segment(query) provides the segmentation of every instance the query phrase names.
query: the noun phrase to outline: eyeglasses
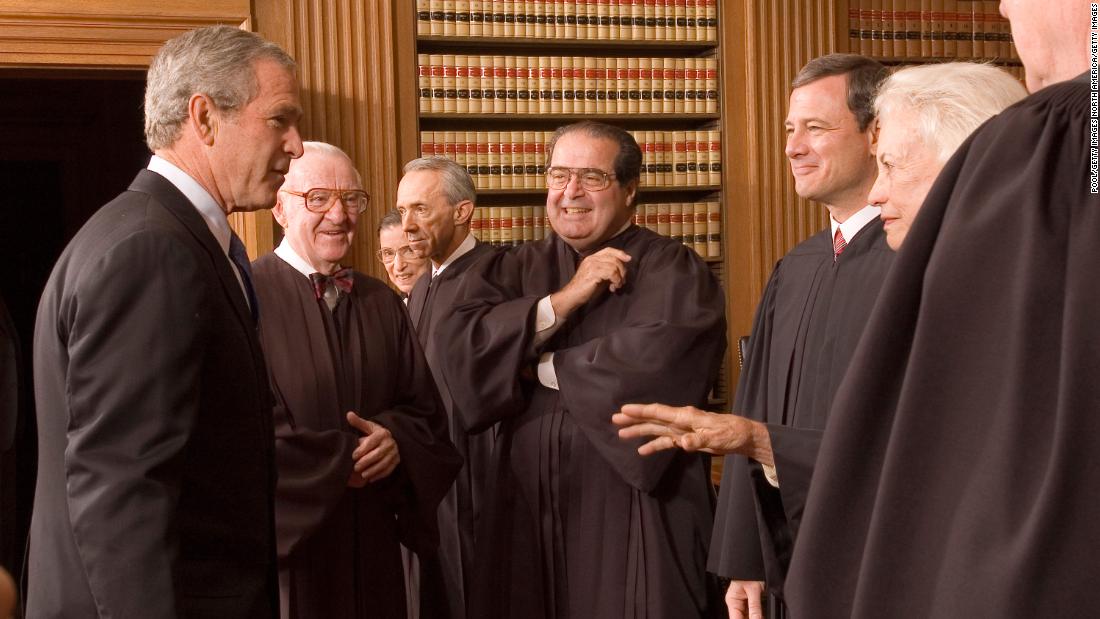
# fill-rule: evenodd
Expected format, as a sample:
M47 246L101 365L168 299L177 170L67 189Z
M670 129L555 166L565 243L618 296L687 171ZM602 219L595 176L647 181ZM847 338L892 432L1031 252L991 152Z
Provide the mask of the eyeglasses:
M412 250L410 246L406 245L396 249L390 248L383 248L376 251L378 258L385 264L391 264L398 254L404 261L414 260L418 258L417 254Z
M575 168L555 166L547 169L546 178L547 186L551 189L558 190L565 189L573 175L577 175L581 187L587 191L601 191L607 189L616 175L594 168Z
M346 212L358 214L365 211L370 201L370 195L364 190L340 190L325 188L313 188L304 193L283 189L286 193L304 198L306 209L316 213L326 213L338 197Z

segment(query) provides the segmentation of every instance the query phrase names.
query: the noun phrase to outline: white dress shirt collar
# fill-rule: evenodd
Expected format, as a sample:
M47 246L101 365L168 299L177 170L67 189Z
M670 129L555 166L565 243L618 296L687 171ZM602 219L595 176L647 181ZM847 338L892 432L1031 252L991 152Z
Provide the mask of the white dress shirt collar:
M319 271L314 268L292 248L287 238L284 237L277 248L273 251L276 255L307 278L312 274Z
M454 252L444 260L444 262L437 267L433 264L431 277L434 278L440 274L447 267L463 255L474 249L476 244L476 240L472 233L468 233L466 237Z
M850 243L855 235L867 224L880 216L881 208L873 205L868 205L851 216L842 223L839 223L830 216L831 232L832 237L835 237L836 231L839 228L846 243Z
M153 155L148 166L149 170L162 176L183 193L186 198L193 204L203 218L222 250L228 256L231 235L231 231L226 214L209 192L193 178L177 166L163 158Z

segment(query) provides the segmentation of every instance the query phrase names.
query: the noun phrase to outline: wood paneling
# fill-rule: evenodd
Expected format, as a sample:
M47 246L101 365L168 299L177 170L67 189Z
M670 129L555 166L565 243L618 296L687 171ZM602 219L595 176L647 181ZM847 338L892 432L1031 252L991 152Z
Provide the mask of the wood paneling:
M407 0L277 0L256 4L255 25L258 32L283 46L298 62L304 110L302 129L305 139L331 142L348 152L362 175L364 188L372 195L370 209L361 216L349 264L362 271L384 278L384 271L373 255L377 245L375 224L394 203L402 164L417 155L414 32L414 4ZM255 231L271 225L270 213L256 215ZM252 248L262 253L270 247L258 233Z
M846 0L721 0L721 35L724 151L725 223L728 262L726 285L731 346L739 335L749 334L754 310L774 265L791 247L829 224L825 207L797 197L783 150L786 138L783 123L786 115L791 81L802 65L817 56L837 51L838 15L846 15Z
M246 0L101 0L94 1L53 0L0 0L0 67L126 68L144 68L158 48L168 39L193 28L222 23L250 29L250 2Z

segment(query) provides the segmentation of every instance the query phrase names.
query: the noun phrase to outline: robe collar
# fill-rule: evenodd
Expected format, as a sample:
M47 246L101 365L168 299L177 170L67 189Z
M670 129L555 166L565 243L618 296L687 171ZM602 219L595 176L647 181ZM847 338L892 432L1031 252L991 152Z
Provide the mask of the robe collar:
M320 272L294 251L285 236L274 251L275 254L293 268L307 278L312 274Z

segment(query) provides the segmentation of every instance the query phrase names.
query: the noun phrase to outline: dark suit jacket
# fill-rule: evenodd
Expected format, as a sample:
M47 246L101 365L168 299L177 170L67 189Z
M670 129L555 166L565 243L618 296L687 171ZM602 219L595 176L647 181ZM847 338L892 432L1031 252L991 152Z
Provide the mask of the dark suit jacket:
M272 403L264 362L250 313L232 267L197 210L174 186L157 174L144 169L125 192L97 212L67 246L48 281L38 310L34 348L34 367L39 435L39 471L31 527L28 617L272 617L277 611L277 577L274 564Z

